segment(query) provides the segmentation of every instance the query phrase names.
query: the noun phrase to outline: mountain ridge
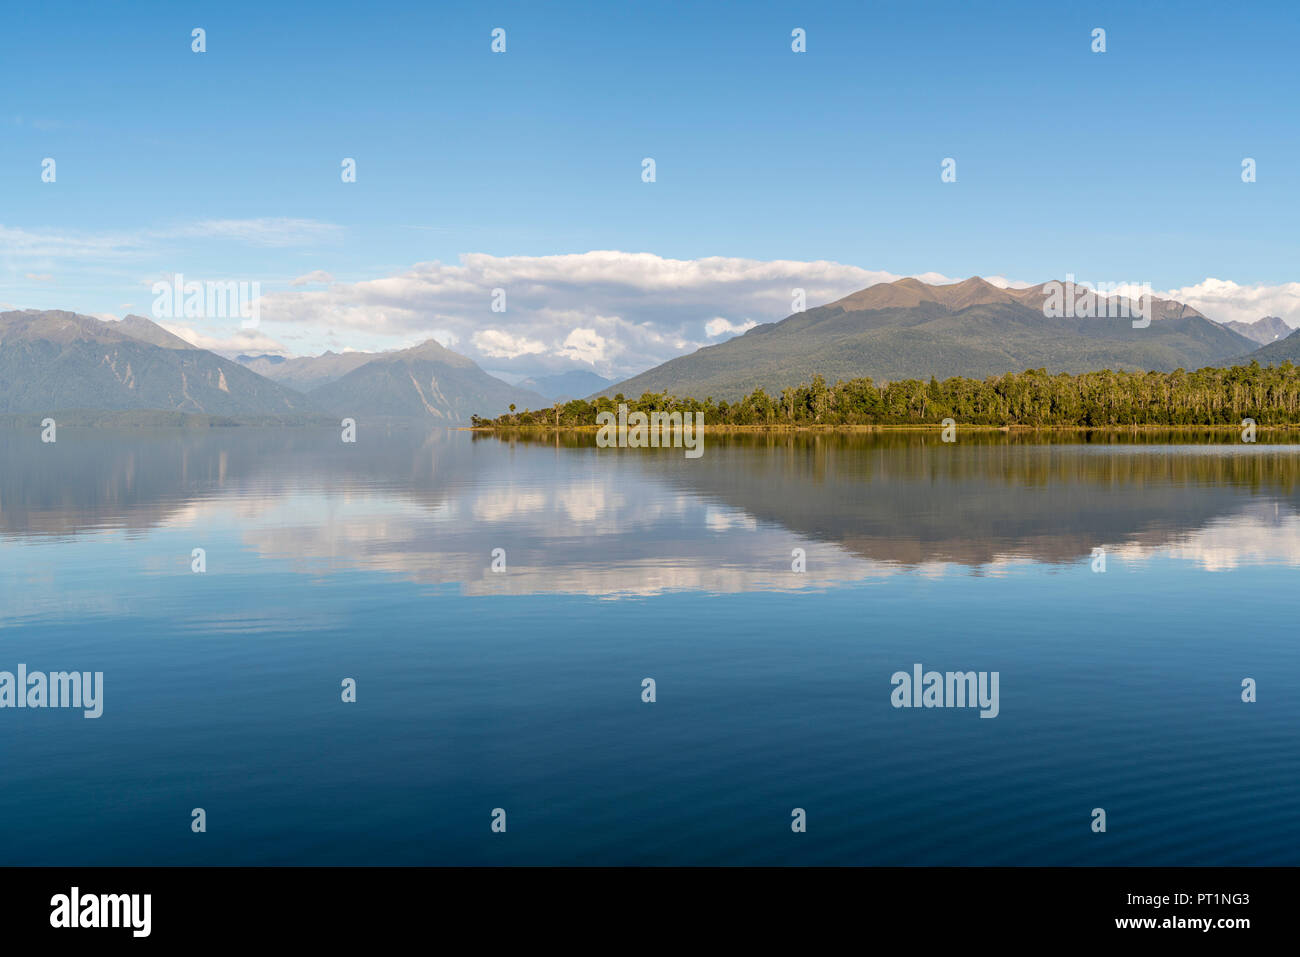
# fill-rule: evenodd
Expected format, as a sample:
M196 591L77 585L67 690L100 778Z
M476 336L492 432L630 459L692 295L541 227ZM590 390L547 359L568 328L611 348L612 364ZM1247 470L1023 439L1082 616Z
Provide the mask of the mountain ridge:
M1024 288L1002 288L976 276L957 283L933 285L911 278L870 286L830 303L752 329L729 340L674 359L602 390L601 395L665 392L696 398L738 399L759 386L774 394L820 375L829 381L867 377L887 381L915 378L984 377L1035 368L1077 373L1109 368L1168 370L1208 366L1250 351L1254 342L1216 323L1182 302L1152 298L1150 325L1134 329L1129 317L1071 318L1049 316L1044 308L1053 289L1046 283ZM1097 297L1100 305L1121 304L1121 297Z
M132 321L111 322L60 310L25 310L0 313L0 413L54 412L63 409L97 409L105 411L153 410L231 415L252 414L292 414L310 410L305 397L262 377L231 360L189 345L144 317L130 317Z
M108 321L63 310L15 310L0 313L0 415L21 415L75 411L83 418L94 419L93 413L176 413L249 420L269 417L318 418L321 412L434 420L446 424L462 424L478 411L505 412L511 403L539 405L547 402L537 393L513 387L481 370L473 361L430 339L403 350L376 354L345 353L277 363L262 355L243 363L194 346L143 316ZM278 381L255 370L259 363L289 372ZM289 384L303 368L311 371L302 390Z

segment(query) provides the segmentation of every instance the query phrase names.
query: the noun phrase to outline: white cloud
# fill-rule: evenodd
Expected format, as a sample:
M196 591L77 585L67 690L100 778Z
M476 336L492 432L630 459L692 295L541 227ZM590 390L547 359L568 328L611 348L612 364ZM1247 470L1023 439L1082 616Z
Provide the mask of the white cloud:
M471 359L494 359L493 367L533 372L566 370L579 361L612 378L626 376L717 340L720 318L732 332L784 318L792 312L793 289L803 288L809 306L825 303L872 284L902 277L832 262L767 261L718 257L680 261L646 253L594 251L585 253L535 257L498 257L480 253L463 255L458 263L426 262L395 275L353 283L334 283L328 288L264 293L260 304L263 324L303 324L357 340L397 343L435 324L458 335ZM504 314L491 312L493 288L507 289L509 308ZM925 274L927 280L942 280L941 275Z
M0 245L7 258L15 261L26 260L74 259L95 262L118 258L140 249L145 244L142 235L129 233L88 233L79 231L61 232L46 230L28 230L0 225Z
M585 328L578 328L571 331L558 351L560 355L582 362L594 365L608 359L608 342L593 329Z
M173 252L176 240L191 239L199 240L214 239L261 247L280 247L314 245L336 242L343 237L343 226L308 219L277 218L206 220L184 225L119 232L60 231L44 229L31 230L0 225L0 247L9 261L28 263L40 267L53 260L76 260L80 265L97 264L164 251Z
M492 358L516 358L520 356L538 354L546 351L546 346L542 341L528 339L522 336L515 336L501 330L488 329L473 333L471 341L481 355Z
M715 317L705 324L706 333L711 339L727 333L736 334L741 334L759 325L752 320L736 323L721 317Z
M160 234L190 238L230 240L263 247L279 247L315 244L338 241L344 232L340 226L308 219L282 218L206 220Z
M323 270L316 270L311 272L297 277L291 280L290 285L296 287L311 284L330 284L333 280L333 275Z
M1265 316L1278 316L1294 328L1300 325L1300 283L1294 282L1271 286L1260 284L1246 287L1229 280L1208 278L1197 284L1157 293L1162 298L1174 299L1189 304L1210 318L1220 322L1233 321L1253 322Z
M25 275L28 280L40 282L53 282L54 276L50 274L36 274L28 272Z
M221 354L231 356L242 354L277 354L290 355L291 351L280 342L259 330L249 329L232 330L226 337L204 334L182 324L162 321L159 325L194 346Z
M1004 289L1008 288L1017 289L1027 288L1039 284L1035 282L1028 282L1017 280L1013 280L999 275L997 276L989 276L983 277L988 283L996 287Z

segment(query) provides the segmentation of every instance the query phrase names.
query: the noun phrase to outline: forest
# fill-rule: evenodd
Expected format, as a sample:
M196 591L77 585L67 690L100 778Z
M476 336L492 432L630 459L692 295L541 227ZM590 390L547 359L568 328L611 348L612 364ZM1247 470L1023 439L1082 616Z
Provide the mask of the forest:
M1300 368L1287 361L1277 366L1250 365L1165 372L1099 371L1076 375L1050 374L1041 369L977 379L958 377L926 381L911 379L877 384L867 377L828 384L819 374L811 382L770 395L760 388L733 402L678 397L663 393L570 400L540 409L510 412L495 419L472 417L475 428L595 428L597 414L626 403L629 412L704 412L706 426L794 427L940 424L947 417L960 424L996 426L1085 427L1239 425L1247 417L1261 426L1300 423Z

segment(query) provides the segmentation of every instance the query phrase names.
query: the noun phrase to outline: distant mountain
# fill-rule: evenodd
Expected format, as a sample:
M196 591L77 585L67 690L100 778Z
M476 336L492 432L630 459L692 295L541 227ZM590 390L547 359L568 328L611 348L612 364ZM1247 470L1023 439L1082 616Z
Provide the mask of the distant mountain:
M1300 364L1300 330L1296 330L1283 339L1275 341L1239 358L1238 363L1247 363L1253 360L1257 361L1262 365L1278 365L1286 361L1290 361L1294 364Z
M265 355L256 357L240 356L239 361L255 372L289 387L304 393L338 379L380 355L375 353L359 352L338 353L328 351L319 356L292 358Z
M410 349L373 355L368 361L339 378L311 390L308 397L320 408L344 416L370 415L432 418L448 424L466 424L472 415L493 416L505 412L512 403L521 408L538 408L548 403L539 393L511 386L487 374L471 360L447 349L431 339Z
M1284 321L1279 317L1267 316L1253 322L1229 321L1221 324L1259 344L1264 345L1278 340L1287 338L1294 330Z
M528 389L538 393L551 402L585 397L594 394L610 385L614 381L585 370L574 370L558 374L528 378L518 383L519 388Z
M977 378L1041 367L1051 372L1079 373L1104 369L1153 370L1196 369L1251 351L1253 341L1206 318L1191 306L1168 300L1153 299L1151 324L1134 329L1130 318L1048 318L1044 313L1048 284L1022 289L1002 289L975 277L951 285L930 285L911 278L872 286L835 302L756 327L735 338L674 359L644 373L604 389L602 394L638 396L648 391L700 398L737 399L759 386L773 394L821 375L829 381L867 376L879 381L918 378L964 376Z
M234 415L294 414L311 408L306 398L258 375L235 362L194 347L141 316L133 316L119 322L108 322L70 312L29 310L0 313L0 413L42 413L79 409L108 410L157 410Z

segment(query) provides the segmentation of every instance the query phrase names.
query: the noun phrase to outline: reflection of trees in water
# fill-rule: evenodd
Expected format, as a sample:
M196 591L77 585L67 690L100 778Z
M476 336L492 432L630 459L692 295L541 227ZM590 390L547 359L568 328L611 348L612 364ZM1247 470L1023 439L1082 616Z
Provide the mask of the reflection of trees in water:
M706 436L704 457L688 462L673 450L600 450L595 454L625 456L648 474L812 539L840 544L863 558L909 564L944 561L981 565L1012 554L1047 562L1074 562L1099 545L1125 543L1158 546L1266 500L1280 504L1279 516L1295 514L1300 467L1300 446L1243 445L1233 433L1010 433L969 431L953 444L942 443L937 432L775 433L717 433ZM595 448L592 435L569 432L531 439L520 434L503 441Z
M1001 478L1015 485L1038 485L1054 482L1159 482L1243 485L1284 494L1293 493L1300 478L1300 441L1278 446L1269 435L1254 445L1241 442L1237 431L1066 432L973 430L961 432L957 443L943 443L937 431L706 433L705 456L691 467L707 467L710 451L727 450L730 464L739 452L745 464L766 468L782 462L816 476L856 468L874 453L889 452L890 473L918 478L941 474L954 478ZM568 432L473 433L474 441L574 449L595 448L594 433ZM679 454L654 449L599 449L601 455L639 456L644 467L678 472Z
M1048 562L1075 561L1097 546L1126 543L1160 546L1217 521L1249 511L1260 528L1295 514L1300 446L1247 446L1221 434L1021 433L965 432L954 445L942 443L936 432L711 434L701 459L688 460L677 450L596 450L592 433L492 435L363 427L356 446L343 444L336 429L225 429L208 432L116 432L61 430L58 444L41 446L37 432L0 432L0 535L67 535L95 527L149 528L194 503L220 495L273 502L290 494L365 491L433 507L482 495L500 475L515 474L532 487L563 491L580 462L585 502L595 481L616 493L629 477L733 509L806 538L838 545L863 558L912 564L947 561L979 566L1012 554ZM598 520L642 533L651 519L637 513L638 501L613 494ZM692 527L671 532L680 541L700 533ZM492 490L497 497L522 494L511 486ZM673 545L650 542L648 553Z

